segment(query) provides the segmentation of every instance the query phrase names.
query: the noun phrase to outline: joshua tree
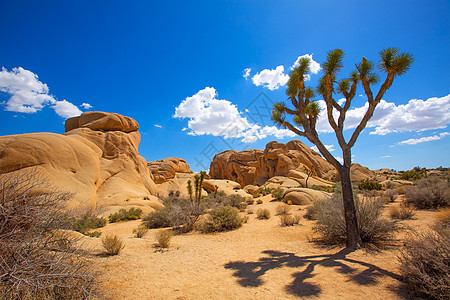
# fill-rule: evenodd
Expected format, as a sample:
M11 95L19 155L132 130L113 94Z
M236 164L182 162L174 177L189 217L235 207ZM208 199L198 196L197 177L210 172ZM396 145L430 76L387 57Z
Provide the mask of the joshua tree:
M311 176L313 176L317 175L317 173L315 165L312 165L311 168L307 168L305 165L305 171L307 175L306 181L305 183L307 189L308 187L308 181Z
M202 190L203 181L206 174L206 171L200 171L200 175L196 174L194 177L195 193L195 198L197 203L200 203L201 196Z
M189 196L191 201L193 200L192 197L192 189L191 180L188 180L187 183L187 188Z
M387 74L375 97L370 86L379 82L379 75L374 72L375 63L363 57L360 63L356 64L356 70L352 72L348 78L337 81L337 75L343 67L342 61L344 56L343 50L337 49L328 52L326 60L323 64L323 75L317 88L317 92L322 96L326 104L326 111L329 123L334 131L343 155L343 163L339 162L326 148L319 138L316 128L316 123L320 110L318 103L312 99L315 93L312 88L305 88L304 77L310 70L310 60L306 58L301 59L298 66L291 71L286 93L295 109L289 109L284 102L275 103L272 119L277 125L289 129L295 133L306 138L316 146L325 159L335 167L340 176L342 187L347 236L347 246L353 248L361 247L361 238L358 231L355 206L354 202L350 177L351 157L351 150L360 134L373 114L376 107L397 76L405 74L409 69L413 61L413 56L408 53L401 53L395 48L388 48L379 52L380 58L379 69ZM343 135L346 114L356 93L357 84L362 84L368 103L368 108L359 124L348 141ZM341 106L332 96L336 93L342 94L346 100ZM337 112L338 120L334 118L333 112ZM286 119L286 115L291 115L290 119Z

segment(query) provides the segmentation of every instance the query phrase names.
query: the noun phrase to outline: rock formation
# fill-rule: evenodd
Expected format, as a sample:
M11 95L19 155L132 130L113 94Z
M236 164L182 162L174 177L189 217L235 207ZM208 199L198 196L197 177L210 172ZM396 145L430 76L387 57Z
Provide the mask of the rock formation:
M317 153L298 140L293 140L285 144L279 143L275 141L269 142L266 146L265 150L254 149L241 151L241 152L230 150L225 151L216 155L213 160L210 166L210 177L216 179L226 179L235 181L239 183L244 187L248 185L263 185L271 179L275 177L287 177L292 181L287 185L306 185L306 179L308 178L308 186L317 185L330 185L329 180L337 179L337 172L332 165L325 160ZM368 169L355 163L351 170L351 176L353 181L361 181L374 176L374 173ZM311 169L315 170L316 175L309 178L306 173Z
M65 124L66 133L62 135L51 133L34 133L6 136L0 137L0 173L11 172L19 174L33 170L44 178L51 185L60 190L73 193L73 199L67 204L71 207L87 208L104 208L106 214L117 209L127 207L140 207L146 212L162 206L160 202L156 197L156 186L148 169L145 159L138 154L138 147L140 142L139 125L135 120L118 114L99 112L85 112L81 116L68 119Z
M193 173L189 166L184 159L173 157L170 158L166 158L161 160L149 162L147 164L149 170L152 174L155 182L157 184L163 183L175 177L176 173Z

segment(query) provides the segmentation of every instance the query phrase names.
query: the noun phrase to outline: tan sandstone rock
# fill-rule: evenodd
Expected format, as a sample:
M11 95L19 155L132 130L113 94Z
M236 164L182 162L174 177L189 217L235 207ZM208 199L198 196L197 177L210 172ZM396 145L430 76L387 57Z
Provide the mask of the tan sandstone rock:
M46 181L57 189L73 193L73 198L67 206L82 208L102 208L106 212L128 207L141 207L145 212L161 206L160 202L156 197L156 186L147 168L145 159L139 155L138 148L140 141L137 122L130 118L119 115L100 112L87 112L78 117L68 119L66 123L67 132L63 135L51 133L33 133L0 137L0 172L29 172L33 170L41 175Z
M332 196L327 193L311 189L305 188L292 188L284 192L283 201L287 203L290 202L295 205L308 205L317 200L324 200L328 199Z
M155 183L158 184L165 182L175 177L176 173L193 173L189 166L184 159L177 158L175 157L171 157L156 161L148 162L147 165L149 169L153 176Z

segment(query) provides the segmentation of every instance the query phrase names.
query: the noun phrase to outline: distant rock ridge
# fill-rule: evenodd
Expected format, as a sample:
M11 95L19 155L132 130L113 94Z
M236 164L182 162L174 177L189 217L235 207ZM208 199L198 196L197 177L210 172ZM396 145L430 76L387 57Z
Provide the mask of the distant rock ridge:
M0 137L0 172L26 172L34 170L44 177L48 183L59 189L73 193L73 198L68 205L72 207L87 208L96 208L103 207L106 212L126 207L141 207L146 212L163 206L156 196L156 186L148 169L146 160L139 155L138 148L140 141L139 125L134 119L114 113L96 112L85 112L81 116L68 119L65 125L66 131L63 135L52 133L35 133L5 136Z
M175 177L176 173L193 173L186 161L184 159L173 157L169 157L171 158L166 158L161 160L148 162L147 165L150 171L153 176L155 183L158 184L163 183Z
M319 179L334 180L337 176L337 172L333 166L324 159L321 155L314 151L299 140L293 140L285 144L275 141L269 142L266 146L265 150L256 149L252 149L241 151L228 150L220 153L215 156L210 166L210 176L214 179L226 179L236 181L243 187L249 185L262 185L272 178L278 176L291 178L300 184L306 185L307 171L313 168L316 173L316 177L307 183L328 185L326 181L321 183ZM369 178L375 174L368 169L357 164L352 167L352 180L359 181Z

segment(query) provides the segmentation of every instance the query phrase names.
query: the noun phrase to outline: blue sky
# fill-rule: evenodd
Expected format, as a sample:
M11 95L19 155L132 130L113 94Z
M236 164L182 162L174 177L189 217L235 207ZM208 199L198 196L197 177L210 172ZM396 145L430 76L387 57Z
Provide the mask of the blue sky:
M275 128L268 115L271 103L285 100L285 83L289 69L299 56L308 55L320 66L329 50L340 48L346 53L340 78L345 77L363 57L377 61L379 51L387 47L397 47L414 55L415 63L407 74L397 79L385 95L370 127L363 132L353 149L354 161L375 169L384 167L405 170L419 165L427 167L450 166L450 128L450 59L448 54L450 47L450 2L444 1L227 1L0 1L0 64L3 69L0 74L0 135L34 132L64 132L64 120L83 111L94 110L119 113L137 119L142 137L140 152L148 161L174 156L186 159L193 170L207 169L214 154L227 149L263 148L271 140L286 142L295 137ZM321 138L336 157L342 156L333 133L327 132L326 122L322 122ZM366 99L358 96L354 98L349 127L355 126ZM320 68L316 74L311 74L307 85L314 87L320 77ZM301 138L309 147L313 145ZM245 79L245 69L250 69Z

